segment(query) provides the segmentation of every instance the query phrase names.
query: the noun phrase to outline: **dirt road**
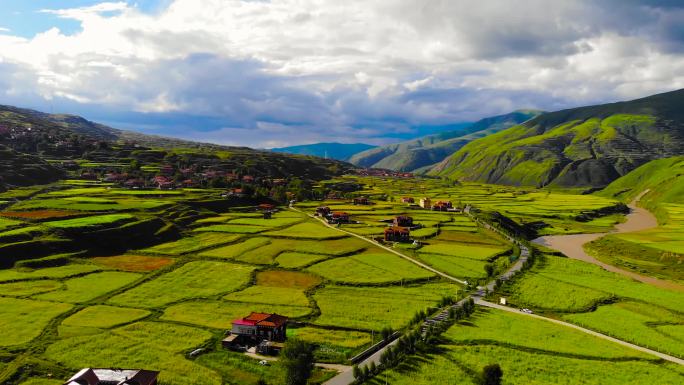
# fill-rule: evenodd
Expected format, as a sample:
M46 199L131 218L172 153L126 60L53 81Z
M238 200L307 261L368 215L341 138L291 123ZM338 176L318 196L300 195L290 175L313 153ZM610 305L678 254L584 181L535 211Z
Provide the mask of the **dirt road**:
M569 258L580 260L597 265L608 271L614 272L631 278L638 281L662 288L684 291L684 286L678 284L673 282L652 277L641 275L603 262L586 253L584 249L584 245L609 234L625 233L645 230L657 227L658 223L654 215L647 210L636 205L641 197L649 191L645 190L629 205L630 213L626 216L627 220L623 223L616 225L614 230L610 233L580 234L552 236L546 236L535 239L533 242L552 249L560 251Z

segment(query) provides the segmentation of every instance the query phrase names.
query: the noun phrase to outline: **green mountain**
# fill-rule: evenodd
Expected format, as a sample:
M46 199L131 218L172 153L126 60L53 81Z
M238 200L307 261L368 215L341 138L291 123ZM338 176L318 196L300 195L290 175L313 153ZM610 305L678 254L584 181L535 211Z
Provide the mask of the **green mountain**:
M196 175L202 174L202 170L217 171L264 178L282 178L297 177L308 180L326 179L353 170L353 165L332 159L325 159L309 156L284 154L241 147L230 147L155 136L114 129L73 115L56 115L8 106L0 106L0 188L4 185L26 185L48 183L67 175L78 176L82 172L95 172L100 174L122 171L123 167L133 163L154 168L169 164L177 168L193 169ZM99 166L80 166L82 164Z
M350 162L358 166L391 169L398 171L414 171L431 166L441 161L471 141L500 131L525 121L539 115L541 112L529 110L521 110L507 114L483 119L464 128L456 130L452 130L404 142L379 147L358 153L350 158Z
M360 143L348 144L331 142L333 143L319 143L269 149L274 152L294 154L307 155L325 158L329 158L346 161L353 155L376 147L376 146Z
M684 89L630 101L570 109L544 114L524 123L484 138L471 142L431 170L430 174L468 181L516 185L574 187L604 187L617 178L654 159L684 154Z

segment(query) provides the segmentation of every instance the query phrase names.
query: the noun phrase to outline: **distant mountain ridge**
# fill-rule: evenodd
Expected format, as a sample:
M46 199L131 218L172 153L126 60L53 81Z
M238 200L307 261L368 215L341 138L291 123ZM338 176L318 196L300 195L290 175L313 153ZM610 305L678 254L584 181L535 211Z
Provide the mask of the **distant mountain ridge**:
M358 166L390 169L398 171L416 171L430 166L440 162L463 146L471 141L497 132L523 122L540 114L540 111L530 110L520 110L507 114L486 118L465 127L399 143L382 146L356 154L348 160Z
M284 153L315 156L323 158L329 158L346 161L353 155L363 151L374 148L377 146L361 143L355 143L351 144L331 142L325 142L321 143L318 143L269 149L270 151Z
M684 89L630 101L575 108L543 114L524 123L468 144L431 170L431 174L460 180L512 185L578 187L604 187L619 177L652 160L684 154Z

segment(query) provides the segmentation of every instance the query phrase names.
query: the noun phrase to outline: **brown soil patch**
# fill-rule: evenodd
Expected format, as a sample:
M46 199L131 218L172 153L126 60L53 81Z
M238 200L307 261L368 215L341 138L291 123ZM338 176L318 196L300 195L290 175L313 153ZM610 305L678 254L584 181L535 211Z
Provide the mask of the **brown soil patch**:
M270 271L266 271L257 273L256 280L257 285L264 286L295 288L307 289L315 286L321 283L321 278L311 274L299 272L278 270L274 270Z
M120 270L135 272L144 272L156 270L171 264L175 261L171 258L130 255L120 255L122 256L102 257L93 258L94 262L100 265Z

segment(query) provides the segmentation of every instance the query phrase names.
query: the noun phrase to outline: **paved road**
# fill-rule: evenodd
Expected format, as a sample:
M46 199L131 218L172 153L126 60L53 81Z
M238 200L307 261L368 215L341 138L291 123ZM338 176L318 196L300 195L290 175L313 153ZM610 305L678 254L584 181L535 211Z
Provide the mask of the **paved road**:
M603 237L609 234L625 233L650 229L658 226L655 216L647 210L636 205L641 197L650 190L646 190L639 195L629 206L631 211L627 216L627 221L615 226L615 230L609 233L583 234L578 234L555 236L546 236L535 239L533 242L549 248L557 250L561 252L569 258L575 259L594 264L606 270L623 275L638 281L662 288L671 290L684 291L684 285L678 284L674 282L643 275L608 264L597 259L587 253L584 249L584 245L588 243Z
M660 358L680 365L684 365L684 360L630 343L609 336L589 329L584 328L574 324L562 321L533 314L524 313L514 308L503 306L479 299L476 300L476 304L487 307L511 312L555 323L564 326L572 328L599 338L613 342L639 351L656 356Z
M306 215L317 220L330 228L344 233L348 235L353 236L396 255L397 255L421 267L445 278L463 285L466 285L466 281L461 280L433 268L423 263L393 249L383 245L365 237L331 225L321 218L306 213L291 206L290 209Z

